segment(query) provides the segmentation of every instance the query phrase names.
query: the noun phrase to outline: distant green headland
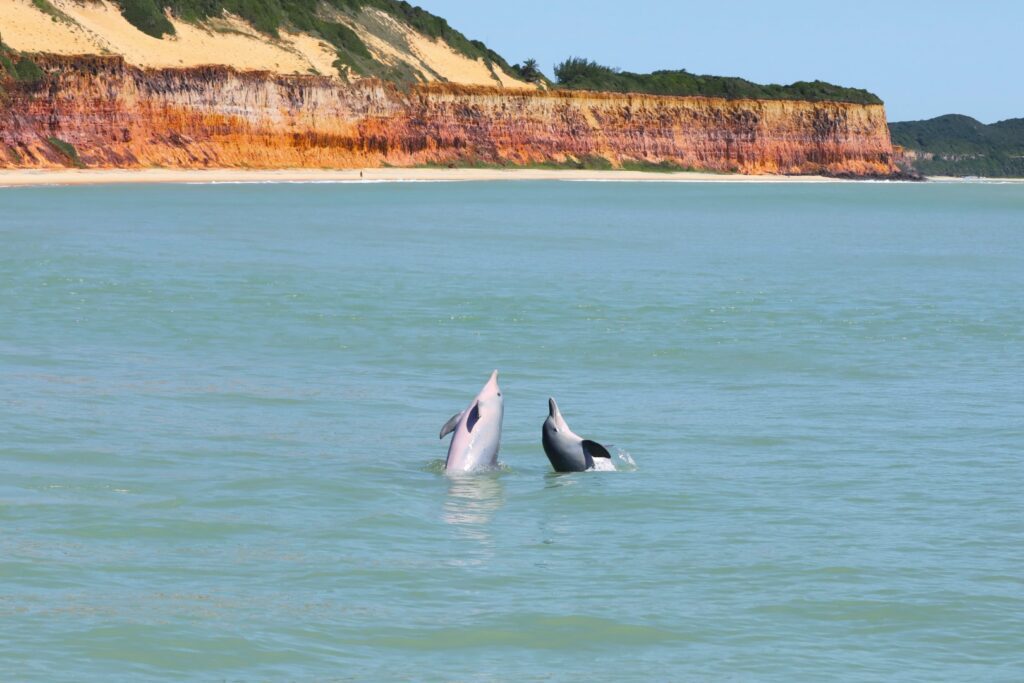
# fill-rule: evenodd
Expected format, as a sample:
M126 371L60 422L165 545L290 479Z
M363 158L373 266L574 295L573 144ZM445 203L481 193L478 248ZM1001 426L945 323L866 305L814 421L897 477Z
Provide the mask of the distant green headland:
M893 144L902 146L905 150L907 164L919 172L928 175L1001 177L1024 177L1024 118L1010 119L987 125L967 116L951 114L927 120L891 123L890 128Z

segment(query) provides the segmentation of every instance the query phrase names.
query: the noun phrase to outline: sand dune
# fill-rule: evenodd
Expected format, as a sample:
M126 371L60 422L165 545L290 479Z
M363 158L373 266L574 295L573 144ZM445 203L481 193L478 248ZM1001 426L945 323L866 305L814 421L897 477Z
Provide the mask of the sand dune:
M40 10L29 0L0 0L0 36L7 45L19 51L65 54L111 54L123 56L128 63L141 67L156 68L226 65L242 70L267 71L282 74L316 73L334 77L339 75L333 64L337 58L334 48L316 37L282 31L278 40L262 33L237 17L226 16L197 25L171 18L177 34L158 39L143 33L130 24L109 0L49 0L63 17L54 17ZM427 38L384 12L368 8L369 20L386 23L395 40L391 43L373 35L357 22L338 14L334 19L349 24L384 63L409 63L427 82L441 79L460 84L523 87L532 87L498 70L496 77L482 60L473 60L455 51L442 41Z
M122 16L119 10L106 0L83 3L66 0L52 0L52 4L67 16L68 20L56 19L35 8L29 0L5 0L0 5L0 24L5 42L15 49L63 54L118 54L134 65L156 68L194 66L212 64L228 64L242 70L266 70L283 74L319 72L327 75L336 74L332 64L336 57L331 46L309 37L283 33L279 41L262 34L237 18L219 19L200 26L172 19L177 35L157 39L139 31Z

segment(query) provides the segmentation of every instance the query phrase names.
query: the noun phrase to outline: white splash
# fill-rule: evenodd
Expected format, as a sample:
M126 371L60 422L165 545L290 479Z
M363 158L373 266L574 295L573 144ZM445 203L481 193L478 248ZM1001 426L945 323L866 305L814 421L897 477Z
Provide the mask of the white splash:
M621 449L616 449L617 458L625 465L625 469L632 470L639 469L634 459L630 453Z

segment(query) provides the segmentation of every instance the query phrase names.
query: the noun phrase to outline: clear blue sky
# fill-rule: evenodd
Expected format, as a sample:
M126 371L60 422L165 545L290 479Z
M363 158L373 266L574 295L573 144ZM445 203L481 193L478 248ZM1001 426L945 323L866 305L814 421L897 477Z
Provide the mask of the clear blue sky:
M660 68L684 68L694 73L740 76L758 82L784 83L818 79L871 90L884 98L890 121L928 118L947 113L965 113L988 123L1007 118L1024 117L1024 90L1021 86L1021 72L1024 68L1024 0L775 0L691 1L653 0L409 0L446 19L470 38L482 40L513 63L533 56L551 77L552 65L569 56L581 56L629 71L648 71Z

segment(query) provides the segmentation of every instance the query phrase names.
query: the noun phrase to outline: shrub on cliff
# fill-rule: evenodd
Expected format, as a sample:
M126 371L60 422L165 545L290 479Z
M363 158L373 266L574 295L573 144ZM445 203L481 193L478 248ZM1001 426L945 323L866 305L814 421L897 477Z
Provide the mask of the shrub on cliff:
M144 33L157 38L161 38L165 35L174 35L175 29L162 12L162 6L158 6L155 0L120 0L122 7L123 16L133 25Z
M578 57L570 57L561 63L555 66L554 71L558 84L564 87L571 87L584 84L598 84L604 82L614 82L621 75L617 69L601 65L591 60Z
M79 168L84 168L85 165L80 158L76 149L72 144L55 137L49 137L47 140L54 148L64 156L70 165Z
M44 73L35 62L30 59L24 57L15 64L16 78L19 82L31 84L37 83L43 79Z
M0 44L0 81L2 81L5 76L11 78L17 78L17 73L16 66L7 53Z

